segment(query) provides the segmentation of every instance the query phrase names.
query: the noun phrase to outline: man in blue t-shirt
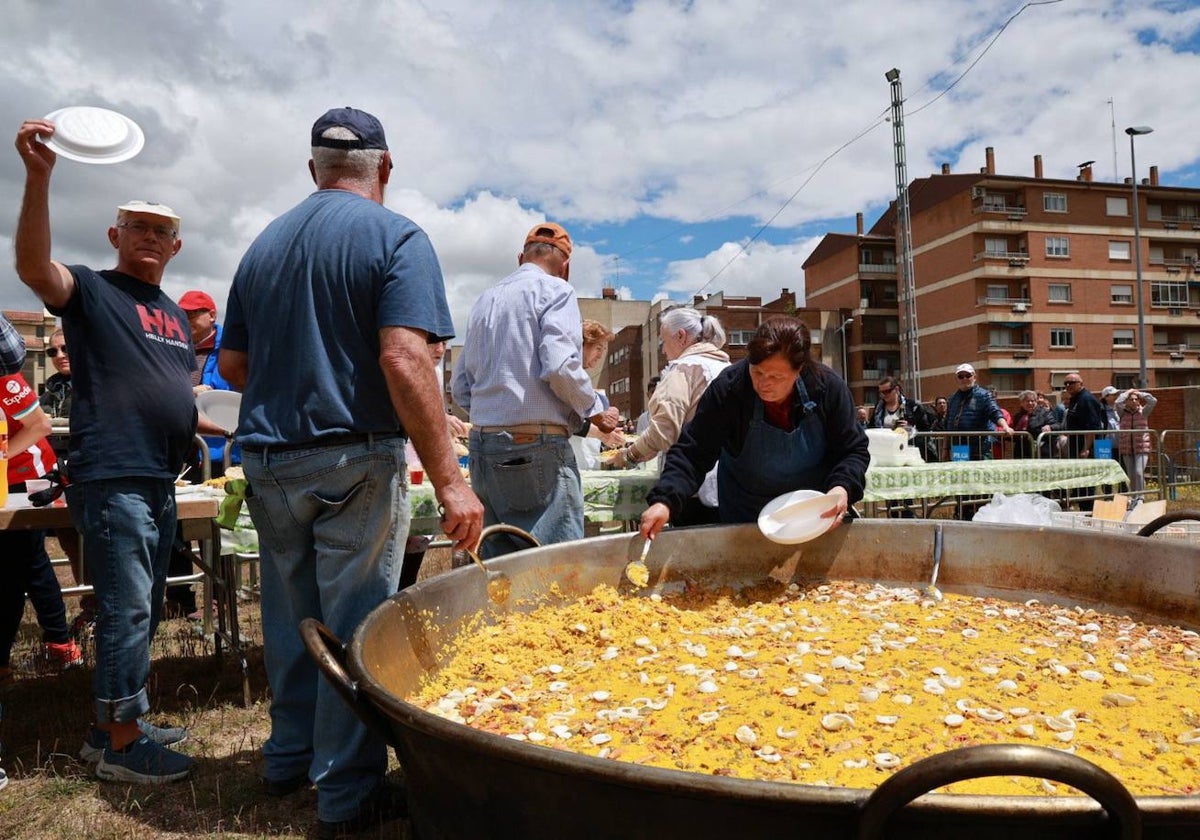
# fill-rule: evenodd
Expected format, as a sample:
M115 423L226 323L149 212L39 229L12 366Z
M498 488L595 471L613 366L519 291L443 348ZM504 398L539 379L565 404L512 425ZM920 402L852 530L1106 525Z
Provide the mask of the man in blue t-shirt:
M236 271L228 301L218 365L221 376L243 391L237 437L242 446L250 514L260 535L261 603L266 669L273 696L270 737L263 747L266 792L281 796L316 782L321 835L338 836L403 813L403 798L385 783L387 748L322 681L298 634L297 624L313 616L347 640L368 613L396 591L409 521L405 437L410 437L444 511L442 527L459 548L473 548L482 529L482 505L463 479L447 433L441 393L426 345L453 336L440 268L427 236L415 223L381 206L392 165L382 126L374 116L348 107L328 111L312 126L310 171L318 190L269 225L251 245Z
M149 644L159 619L176 520L174 483L194 434L197 419L189 378L195 364L182 311L160 288L166 265L180 249L179 216L164 205L134 200L118 207L117 221L107 232L117 258L116 269L98 272L81 265L67 266L50 258L49 187L56 154L38 139L52 136L56 127L48 120L27 120L18 130L16 146L26 169L25 191L14 241L18 275L62 321L67 343L72 349L73 400L69 454L71 483L66 492L72 520L83 539L83 560L92 577L100 609L95 631L96 663L93 680L96 722L80 751L84 760L97 760L96 775L106 780L155 784L187 777L193 761L165 747L187 737L184 729L154 727L140 718L150 709L145 686L149 671Z

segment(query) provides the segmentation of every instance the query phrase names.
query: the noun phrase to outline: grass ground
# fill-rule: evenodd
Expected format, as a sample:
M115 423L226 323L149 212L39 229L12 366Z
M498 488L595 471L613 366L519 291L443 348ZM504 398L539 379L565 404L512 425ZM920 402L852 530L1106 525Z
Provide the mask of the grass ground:
M181 750L197 760L196 770L187 781L157 787L98 782L78 756L90 712L93 649L84 643L85 666L62 672L41 656L41 633L29 608L13 653L14 683L0 691L0 761L11 782L0 794L0 837L9 840L118 840L161 840L216 836L228 838L305 838L313 835L316 823L316 794L312 789L281 799L267 798L260 789L261 745L269 734L266 680L262 664L261 631L257 602L251 599L240 605L240 628L248 649L253 702L248 708L241 705L241 675L234 657L215 658L211 640L185 619L163 621L152 646L153 664L149 686L152 722L187 726L191 737ZM430 551L421 576L442 572L449 566L448 551ZM362 836L391 840L407 840L404 823L393 823ZM75 599L68 599L69 618L79 610ZM400 774L393 757L392 777Z

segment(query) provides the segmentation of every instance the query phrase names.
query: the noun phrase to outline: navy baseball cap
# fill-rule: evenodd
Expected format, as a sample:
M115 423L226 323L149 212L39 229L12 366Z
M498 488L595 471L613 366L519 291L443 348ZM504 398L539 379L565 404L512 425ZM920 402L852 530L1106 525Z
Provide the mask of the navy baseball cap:
M369 149L388 150L383 127L376 117L364 111L349 107L330 109L316 121L312 128L311 146L342 149ZM357 139L335 139L320 136L327 130L334 127L345 128L354 134Z

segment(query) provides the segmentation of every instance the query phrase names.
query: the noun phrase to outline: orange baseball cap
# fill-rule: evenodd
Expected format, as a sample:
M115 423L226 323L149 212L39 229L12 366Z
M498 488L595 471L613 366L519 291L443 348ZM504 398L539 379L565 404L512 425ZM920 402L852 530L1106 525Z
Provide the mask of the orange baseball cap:
M572 243L569 235L563 227L555 223L544 222L531 229L525 240L525 248L534 243L550 244L558 248L569 258L572 250Z

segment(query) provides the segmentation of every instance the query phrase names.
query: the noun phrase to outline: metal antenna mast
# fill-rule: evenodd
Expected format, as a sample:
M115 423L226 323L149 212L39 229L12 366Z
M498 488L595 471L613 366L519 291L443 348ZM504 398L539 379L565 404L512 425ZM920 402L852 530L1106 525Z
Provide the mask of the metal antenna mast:
M912 254L911 228L903 110L904 101L899 70L894 68L884 74L891 87L891 120L893 131L896 185L896 229L900 252L899 262L901 273L898 299L900 310L901 363L901 378L909 387L909 395L917 401L921 400L921 388L915 276Z

